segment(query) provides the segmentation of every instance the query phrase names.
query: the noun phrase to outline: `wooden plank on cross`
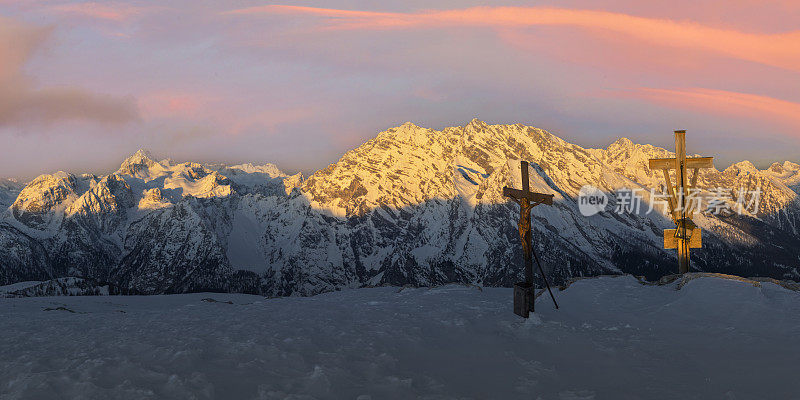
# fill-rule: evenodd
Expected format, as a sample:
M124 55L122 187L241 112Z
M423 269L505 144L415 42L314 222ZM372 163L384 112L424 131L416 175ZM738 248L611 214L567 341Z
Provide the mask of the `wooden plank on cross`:
M678 238L676 237L677 229L664 229L664 249L678 249ZM689 240L689 248L702 248L702 228L695 228L692 233Z
M690 158L685 158L686 162L686 166L688 169L707 168L713 168L713 157L694 157ZM662 169L671 169L675 168L675 158L657 158L649 160L649 168L653 170Z
M524 198L534 203L541 204L552 205L553 201L554 195L550 194L545 194L526 191L507 187L503 187L503 195L507 197L511 197L516 199L520 199Z
M668 193L668 202L671 214L673 219L677 220L678 218L676 214L675 215L677 208L676 201L677 203L675 191L670 179L669 170L667 169L662 169L666 185L666 189Z

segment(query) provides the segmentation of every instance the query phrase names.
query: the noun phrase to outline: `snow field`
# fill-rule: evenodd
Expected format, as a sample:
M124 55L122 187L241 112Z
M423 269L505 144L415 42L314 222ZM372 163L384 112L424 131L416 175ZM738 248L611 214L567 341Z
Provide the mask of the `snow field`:
M562 310L554 310L548 296L538 297L536 315L526 321L512 314L512 289L449 286L427 289L376 288L347 290L315 296L268 299L257 296L212 293L138 297L77 297L0 299L0 399L307 399L464 398L487 399L796 399L800 393L797 367L800 356L800 294L766 282L762 286L716 278L697 278L676 291L676 285L644 286L631 277L604 277L579 281L556 295Z

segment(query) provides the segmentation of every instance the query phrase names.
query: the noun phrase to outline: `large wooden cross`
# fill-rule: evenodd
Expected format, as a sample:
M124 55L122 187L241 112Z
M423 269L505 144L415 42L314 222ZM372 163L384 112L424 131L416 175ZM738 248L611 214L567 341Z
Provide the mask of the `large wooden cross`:
M661 158L648 160L650 170L662 169L664 175L670 211L673 220L676 224L676 229L664 229L664 249L670 249L677 248L678 254L679 273L683 274L689 272L690 262L689 248L702 248L702 231L686 216L687 206L687 199L690 190L696 188L700 168L713 168L713 157L702 157L686 158L685 130L678 130L673 132L675 137L676 158ZM677 185L673 187L670 178L670 170L675 170ZM690 185L688 181L688 169L694 170Z
M520 216L518 224L518 228L523 250L525 266L525 282L514 284L514 312L525 318L529 318L529 312L534 311L534 294L532 258L535 254L532 249L531 217L530 212L532 208L540 204L552 205L554 195L531 192L529 186L528 161L521 161L521 174L522 186L521 190L508 187L503 187L503 195L510 198L520 205ZM546 278L537 257L540 271L547 284Z

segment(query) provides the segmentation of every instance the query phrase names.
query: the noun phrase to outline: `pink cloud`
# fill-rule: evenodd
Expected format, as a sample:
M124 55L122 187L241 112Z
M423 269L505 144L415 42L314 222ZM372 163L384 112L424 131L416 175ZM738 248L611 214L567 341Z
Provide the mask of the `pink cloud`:
M191 117L195 117L202 114L201 110L209 104L217 99L211 96L201 94L175 91L159 91L140 96L138 102L144 116L148 118L158 118L178 116Z
M320 111L316 106L312 105L306 106L288 106L280 108L276 108L264 109L240 116L234 115L226 115L223 120L229 128L228 132L233 135L239 135L250 129L266 129L271 131L282 125L309 119L317 115Z
M750 118L765 121L771 121L786 125L796 129L800 128L800 103L793 102L760 95L721 90L702 88L670 89L642 88L622 95L645 99L658 104L680 109L694 110L716 114Z
M249 129L264 129L271 130L281 125L307 119L319 112L319 108L313 105L292 106L284 104L279 106L267 104L260 106L249 104L243 104L240 98L234 93L170 90L161 90L139 96L138 104L144 118L148 120L158 119L192 121L201 121L214 127L218 132L230 135L238 135Z
M448 99L446 94L428 87L418 87L412 90L412 94L416 97L434 102L440 102Z
M479 7L449 10L430 10L413 13L396 13L342 10L280 5L271 5L227 11L228 15L303 15L326 18L322 28L338 30L371 30L462 27L515 28L535 26L564 26L580 28L596 32L608 32L633 38L647 44L668 47L687 48L796 71L800 71L800 31L771 34L752 33L713 27L694 22L682 22L665 19L648 18L613 12L535 7Z
M54 87L36 88L23 72L23 67L36 51L51 35L52 28L27 25L11 19L0 17L0 88L0 126L19 126L35 124L49 124L56 121L71 120L84 120L105 123L124 123L138 119L138 111L132 98L110 96L96 94L76 87Z
M128 5L127 4L111 3L85 2L87 3L76 3L55 5L48 8L51 11L62 14L83 17L120 22L128 20L143 13L148 8Z

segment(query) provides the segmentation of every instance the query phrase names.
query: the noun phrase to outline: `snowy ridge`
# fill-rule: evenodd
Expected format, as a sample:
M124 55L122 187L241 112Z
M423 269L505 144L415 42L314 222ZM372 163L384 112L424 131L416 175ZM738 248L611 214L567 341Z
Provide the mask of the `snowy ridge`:
M0 178L0 208L4 209L11 205L15 200L19 193L25 186L25 185L21 183L14 179L6 179Z
M305 295L351 287L383 285L433 285L456 282L508 287L521 277L521 253L516 229L517 207L502 196L502 186L520 186L519 160L530 161L531 189L555 194L555 205L534 208L535 246L556 283L573 277L625 272L655 279L674 272L674 252L662 250L662 230L673 226L657 204L655 213L645 214L650 205L649 190L663 188L663 175L648 168L648 158L672 156L667 150L621 138L604 149L585 149L538 128L519 125L489 125L476 119L463 126L434 130L407 123L386 131L343 155L339 161L307 177L285 174L273 165L226 165L157 161L143 150L123 161L118 171L106 176L60 173L39 176L21 190L0 219L0 284L74 277L108 283L132 293L167 293L208 290L281 295ZM782 279L800 279L800 263L795 250L800 244L800 202L796 188L800 166L786 161L761 172L746 160L722 170L703 171L698 182L707 197L715 187L761 190L760 212L746 215L696 215L695 220L704 230L704 249L693 252L693 265L697 270ZM608 194L612 208L619 202L614 191L624 188L641 188L646 199L639 213L618 214L610 210L586 218L579 212L575 198L583 185L594 185Z
M774 163L766 170L763 172L776 179L799 194L800 192L800 164L794 163L786 160L784 163Z
M0 286L0 297L19 298L19 297L66 296L106 296L113 293L108 284L100 285L94 282L80 278L70 277L64 277L41 282L39 281L22 282L15 284L4 286Z

